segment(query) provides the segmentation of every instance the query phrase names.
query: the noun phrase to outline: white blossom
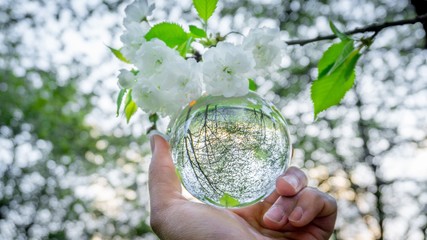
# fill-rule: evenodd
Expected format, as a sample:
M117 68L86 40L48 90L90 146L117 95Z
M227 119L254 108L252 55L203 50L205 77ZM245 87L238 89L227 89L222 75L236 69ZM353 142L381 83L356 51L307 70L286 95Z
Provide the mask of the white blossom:
M146 20L148 16L150 16L155 7L154 4L149 4L147 0L136 0L133 2L125 8L125 12L126 16L124 19L124 24L126 28L130 23L134 22L139 23Z
M149 31L149 26L147 22L137 23L138 22L133 22L129 24L128 24L127 28L120 37L120 39L123 44L123 49L122 47L121 52L125 57L125 58L132 62L136 60L136 54L137 50L141 47L142 43L146 42L145 37L144 39L145 34Z
M249 86L248 78L251 77L252 69L255 64L251 55L246 52L240 47L227 43L221 42L215 47L211 48L204 53L203 58L203 77L207 93L216 96L222 95L226 97L237 96L247 95Z
M121 89L130 89L135 85L136 81L136 76L130 71L125 69L121 69L119 74L118 77L118 84Z
M192 59L184 59L176 49L169 48L163 41L156 39L146 41L145 36L150 28L146 18L151 15L155 5L150 3L146 0L134 0L125 10L126 16L124 20L125 32L119 37L123 44L121 52L138 70L138 75L126 69L121 69L118 78L118 86L123 89L132 89L132 98L141 109L148 113L156 112L164 116L173 116L186 105L201 96L204 90L208 94L216 96L222 95L226 97L241 96L247 94L249 90L249 84L248 79L265 70L267 72L280 66L284 44L280 37L280 30L264 28L251 30L241 45L237 46L230 43L220 42L214 47L208 49L202 56L203 61L199 63Z
M281 40L280 35L279 29L265 28L261 28L257 29L252 29L244 40L243 43L243 47L246 51L250 52L255 60L256 64L255 68L264 70L267 68L274 68L280 65L282 57L283 48L285 47L285 43Z
M198 63L196 63L193 59L185 60L180 57L174 62L170 64L165 68L152 74L148 78L143 76L144 74L139 74L140 78L137 83L132 92L132 95L137 105L146 112L157 112L165 116L171 116L175 114L188 103L200 97L202 93L201 71Z
M168 85L169 83L170 97L170 105L175 105L172 110L175 109L179 109L192 101L197 99L201 96L202 92L202 78L201 69L198 63L194 59L190 59L170 67L164 77L169 78Z
M157 112L159 112L161 108L161 104L162 100L161 95L162 92L156 89L153 89L144 84L142 84L140 80L137 85L136 84L132 90L132 99L137 105L140 108L144 111L148 113Z
M143 43L140 48L136 53L136 58L134 63L140 71L143 76L149 77L156 73L160 72L166 68L171 67L178 61L182 58L177 51L170 48L163 42L157 39L154 39L150 41Z

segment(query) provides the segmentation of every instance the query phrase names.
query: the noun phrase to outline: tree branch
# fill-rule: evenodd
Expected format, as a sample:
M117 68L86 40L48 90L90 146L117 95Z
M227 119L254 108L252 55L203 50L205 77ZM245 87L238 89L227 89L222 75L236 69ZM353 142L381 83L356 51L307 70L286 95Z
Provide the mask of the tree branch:
M357 33L372 32L375 34L386 28L396 26L410 24L414 24L414 23L427 21L427 14L424 14L412 19L402 20L391 22L386 22L382 24L374 24L367 26L363 28L357 28L353 30L345 32L346 35L352 35ZM289 45L300 45L302 46L309 43L325 40L329 40L337 38L338 37L332 34L331 35L321 36L314 38L303 40L294 40L287 41L285 42Z

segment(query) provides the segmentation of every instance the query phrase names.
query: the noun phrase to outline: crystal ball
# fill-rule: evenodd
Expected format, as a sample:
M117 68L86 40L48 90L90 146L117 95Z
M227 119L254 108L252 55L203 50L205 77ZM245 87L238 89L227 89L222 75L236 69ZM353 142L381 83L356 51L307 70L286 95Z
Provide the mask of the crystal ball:
M212 205L229 208L236 208L251 205L263 199L274 191L276 179L287 167L291 156L291 146L287 123L278 110L271 104L252 91L246 95L239 97L204 96L186 106L172 122L168 130L174 163L176 167L176 171L183 185L189 193L202 202Z

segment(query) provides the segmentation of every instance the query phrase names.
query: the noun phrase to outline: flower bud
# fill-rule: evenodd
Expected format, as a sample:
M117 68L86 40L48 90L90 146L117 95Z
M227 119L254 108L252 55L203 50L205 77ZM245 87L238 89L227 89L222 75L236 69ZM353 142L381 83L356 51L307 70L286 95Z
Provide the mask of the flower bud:
M136 76L130 71L125 69L121 69L119 74L118 77L118 84L121 89L128 89L132 88L135 84L136 80Z

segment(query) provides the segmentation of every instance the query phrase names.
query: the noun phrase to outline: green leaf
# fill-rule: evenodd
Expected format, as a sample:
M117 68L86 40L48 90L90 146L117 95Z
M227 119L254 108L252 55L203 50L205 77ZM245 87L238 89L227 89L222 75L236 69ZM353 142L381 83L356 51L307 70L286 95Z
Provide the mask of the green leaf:
M126 89L121 89L119 93L117 98L117 102L116 117L120 116L119 115L120 108L123 101L124 94L126 93Z
M354 41L352 40L347 40L349 41L344 41L346 42L343 49L342 48L341 54L340 54L330 70L329 69L328 74L332 73L334 71L344 63L348 58L350 56L354 49Z
M355 78L355 67L358 60L360 56L359 49L356 49L348 56L344 63L340 65L337 69L329 74L323 75L313 82L311 89L311 96L314 106L314 110L315 118L316 120L318 114L323 111L330 107L338 104L345 95L349 89L353 86Z
M134 114L137 110L137 106L135 102L132 99L127 105L125 109L125 112L127 123L129 123L130 119Z
M130 71L135 75L137 75L139 72L139 70L135 69L131 69Z
M159 117L157 113L152 113L154 114L150 114L149 117L149 121L152 123L156 123L158 121Z
M115 49L111 47L107 46L117 59L118 59L126 63L130 63L123 55L120 50L122 49Z
M253 79L249 79L249 90L254 91L256 91L258 89L258 85L256 83Z
M332 31L335 35L343 41L345 40L349 40L352 38L350 37L344 33L339 30L333 23L332 21L329 21L329 24Z
M325 75L329 73L329 72L332 68L339 57L350 40L347 40L336 43L332 45L326 50L321 58L318 63L318 78L320 78Z
M211 17L215 10L216 9L218 0L193 0L193 3L197 11L200 18L204 20L205 24L207 22L210 17Z
M180 45L177 50L178 50L181 56L185 58L191 46L191 44L194 40L194 38L193 37L189 37L188 40Z
M207 33L203 29L196 27L198 26L190 25L189 27L191 34L192 32L193 37L198 38L205 38L207 37Z
M181 26L175 23L162 22L152 27L145 36L145 39L148 41L154 38L157 38L163 41L168 46L172 48L178 46L187 41L188 37L188 35L183 29Z
M135 102L132 99L132 94L131 96L132 90L132 89L128 91L126 97L124 110L127 121L128 124L130 120L130 119L137 110L137 106Z
M125 101L125 108L126 110L127 105L131 102L132 98L131 92L132 94L132 89L129 89L129 91L127 93Z
M226 193L224 193L222 197L220 199L220 204L226 207L234 207L240 205L240 203L239 201L228 194Z

